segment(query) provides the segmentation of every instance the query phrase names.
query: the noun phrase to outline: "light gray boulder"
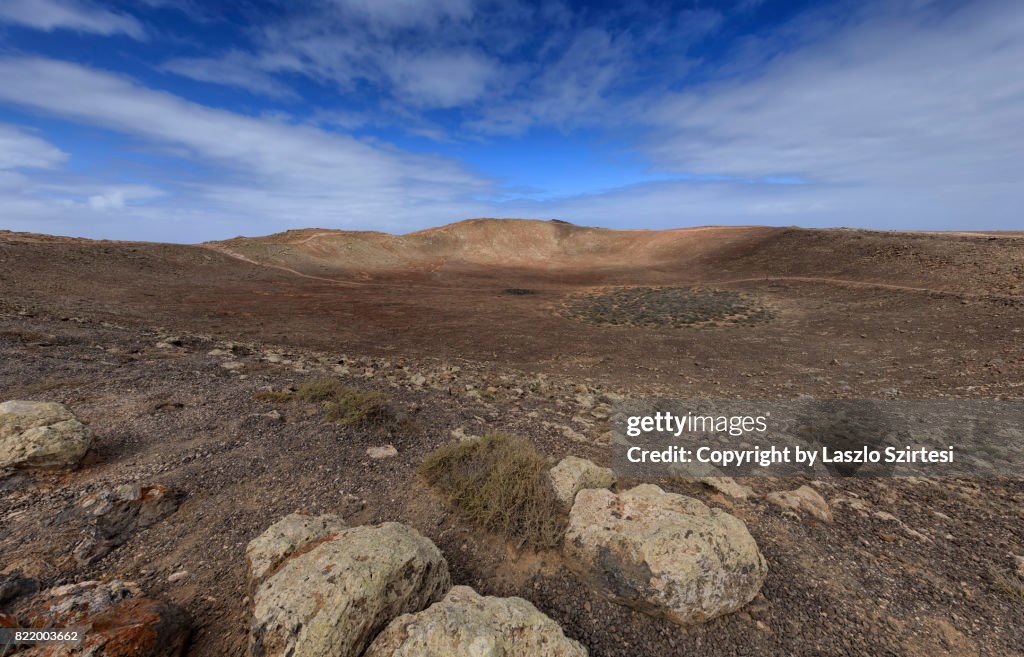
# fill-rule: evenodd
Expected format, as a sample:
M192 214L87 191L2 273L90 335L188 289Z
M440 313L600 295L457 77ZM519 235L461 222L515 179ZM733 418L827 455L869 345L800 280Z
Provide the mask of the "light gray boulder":
M767 573L766 562L743 522L724 511L712 509L695 499L664 492L657 486L645 484L616 495L608 490L584 489L577 494L564 540L563 551L569 566L612 600L648 614L664 618L680 624L698 623L739 609L757 595Z
M609 488L616 483L616 477L611 469L598 466L589 460L573 456L569 456L563 459L549 471L549 478L559 501L567 508L571 508L577 493L581 490L588 488Z
M86 454L92 443L92 432L84 425L63 405L51 402L15 401L0 403L0 468L13 467L56 469L76 466Z
M254 598L254 618L250 634L249 650L252 657L359 657L374 638L392 619L402 614L417 612L440 599L451 586L447 562L435 545L410 527L391 522L378 525L342 529L310 550L300 552L287 559L257 589Z
M519 597L505 598L482 596L467 586L455 586L441 601L418 613L402 615L392 621L371 644L364 657L587 657L588 652L580 643L565 636L560 626L529 602Z

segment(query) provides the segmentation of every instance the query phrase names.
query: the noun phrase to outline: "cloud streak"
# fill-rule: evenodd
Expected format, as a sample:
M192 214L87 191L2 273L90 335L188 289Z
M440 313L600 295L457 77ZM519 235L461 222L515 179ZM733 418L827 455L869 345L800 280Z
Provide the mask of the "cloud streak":
M112 12L97 6L74 0L4 0L0 5L0 22L7 22L42 31L68 30L108 36L118 34L141 40L146 38L146 33L142 26L136 19L129 15Z

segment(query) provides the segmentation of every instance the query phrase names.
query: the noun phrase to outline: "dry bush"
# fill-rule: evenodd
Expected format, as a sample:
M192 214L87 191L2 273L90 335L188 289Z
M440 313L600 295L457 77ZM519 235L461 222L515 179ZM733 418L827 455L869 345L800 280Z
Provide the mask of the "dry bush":
M380 393L349 388L343 388L334 395L325 405L325 418L331 422L336 422L346 426L370 426L386 428L395 420L387 398Z
M391 408L388 398L379 392L361 390L343 385L338 379L322 378L305 382L296 392L282 391L261 391L254 393L253 400L282 403L294 400L323 404L325 420L348 426L354 426L392 430L404 426L397 419Z
M330 378L322 378L309 381L300 386L294 396L299 400L316 403L325 402L331 400L346 390L346 388L339 380Z
M445 445L433 452L421 465L419 470L429 483L442 491L451 505L469 521L485 530L495 532L534 548L553 548L560 542L566 526L566 517L554 493L547 475L550 465L550 460L538 453L530 442L522 438L493 433L478 440Z
M1024 606L1024 578L1014 574L1009 574L999 571L992 572L993 584L993 588L995 592L1015 603L1020 606Z

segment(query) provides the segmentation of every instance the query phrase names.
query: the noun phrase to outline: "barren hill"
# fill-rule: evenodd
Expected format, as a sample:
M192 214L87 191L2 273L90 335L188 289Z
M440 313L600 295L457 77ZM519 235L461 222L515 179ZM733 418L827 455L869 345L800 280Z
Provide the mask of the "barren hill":
M809 278L857 283L874 283L973 293L1020 294L1024 289L1024 235L1017 233L902 233L856 230L815 230L792 228L715 226L661 230L617 230L577 226L563 222L509 219L473 219L404 235L370 232L305 229L254 238L240 237L207 245L241 259L309 275L333 278L397 276L429 273L438 282L465 275L487 276L515 272L533 277L556 275L558 281L598 284L627 283L713 282L747 278Z

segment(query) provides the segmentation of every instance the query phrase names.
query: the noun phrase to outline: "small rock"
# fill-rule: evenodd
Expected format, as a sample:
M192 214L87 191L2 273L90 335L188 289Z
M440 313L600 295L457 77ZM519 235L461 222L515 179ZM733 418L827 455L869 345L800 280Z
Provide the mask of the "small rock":
M753 488L736 482L732 477L726 476L707 476L698 478L703 484L729 497L736 499L746 499L754 494Z
M1016 567L1017 576L1024 577L1024 556L1014 555Z
M803 511L824 522L829 523L833 522L833 516L828 504L820 494L809 486L805 485L795 490L769 493L765 498L770 502L782 508L795 511Z
M611 469L601 467L586 459L570 456L563 459L549 471L549 478L554 489L556 496L566 509L571 508L577 493L581 490L589 488L609 488L615 485L616 477Z
M243 362L237 361L227 361L222 363L221 363L220 367L226 370L231 371L237 371L245 367Z
M378 446L372 446L367 448L366 452L369 457L376 460L390 458L394 457L398 455L398 451L394 446L390 445Z
M186 579L190 574L187 570L182 570L174 573L168 576L167 581L170 583L175 583L182 580Z

